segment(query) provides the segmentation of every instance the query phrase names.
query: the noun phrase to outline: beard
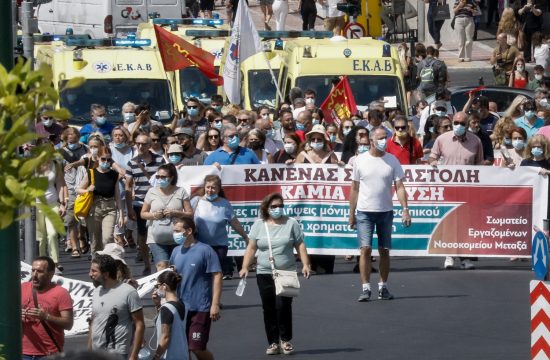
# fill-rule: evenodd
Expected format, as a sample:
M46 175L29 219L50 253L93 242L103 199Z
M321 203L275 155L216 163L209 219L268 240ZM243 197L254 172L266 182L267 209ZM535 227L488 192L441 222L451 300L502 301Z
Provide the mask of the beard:
M95 288L100 287L98 286L103 285L103 281L99 280L92 280L92 282Z

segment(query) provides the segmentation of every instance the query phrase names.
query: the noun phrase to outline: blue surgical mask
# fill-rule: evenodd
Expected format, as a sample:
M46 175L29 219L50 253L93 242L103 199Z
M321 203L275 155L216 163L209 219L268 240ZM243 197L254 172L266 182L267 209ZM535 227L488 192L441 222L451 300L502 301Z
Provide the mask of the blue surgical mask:
M271 130L267 130L266 133L266 137L269 139L273 139L275 131L273 130L275 129L269 129Z
M329 138L331 143L335 143L337 139L337 138L336 134L331 134Z
M218 113L221 112L222 108L222 106L220 105L216 106L214 106L214 108Z
M525 144L523 140L517 139L512 141L512 146L517 150L522 150L525 146Z
M535 111L531 110L527 111L525 111L525 117L529 119L535 116L536 115Z
M324 143L320 142L310 142L310 144L311 148L315 150L319 150L323 149L324 145Z
M186 111L188 111L189 116L194 117L199 115L199 110L195 108L190 108Z
M124 143L116 143L115 142L114 147L118 149L122 149L122 148L126 147L126 144Z
M205 195L205 198L209 201L211 202L217 199L219 195L217 194L214 194L210 195Z
M123 113L123 118L125 122L130 123L134 122L135 120L135 113Z
M157 289L156 292L157 296L161 299L165 298L166 296L166 292L163 290Z
M165 179L158 179L158 183L160 188L165 188L169 186L170 184L170 180L172 179L168 179L169 178Z
M43 120L42 122L45 127L51 127L53 124L53 119L46 119L48 120Z
M453 125L453 129L454 133L456 136L460 136L464 135L466 131L466 127L463 125Z
M535 157L541 157L543 154L543 149L540 147L533 147L531 150L531 154Z
M171 154L168 156L169 158L170 163L175 164L179 163L182 159L182 156L178 154Z
M270 207L269 212L269 213L272 218L277 219L284 215L284 209L281 207L276 207L278 208L271 209Z
M440 117L443 117L447 115L448 114L444 111L435 111L434 114Z
M185 239L185 235L183 233L179 232L174 232L173 235L173 239L176 244L179 245L183 244L183 243Z
M106 118L104 117L96 117L96 121L95 119L96 125L101 126L103 126L106 122Z
M434 133L434 127L429 127L428 131L431 133Z
M305 130L305 126L301 123L300 122L296 122L296 130L299 131L303 131Z
M100 162L99 164L100 168L104 170L108 170L111 166L110 162Z
M512 145L512 140L509 138L504 138L504 144L507 145Z
M77 143L69 143L67 146L69 150L76 150L78 148L79 144Z
M367 152L370 150L370 146L368 145L359 145L358 148L358 152L359 154Z
M228 144L229 147L234 150L238 148L239 147L240 139L239 137L235 135L233 138L231 138Z
M223 125L223 123L221 122L214 122L214 128L216 128L220 130L221 130L221 129Z
M313 125L318 125L320 124L320 120L316 119L313 119L312 122Z
M385 139L378 139L380 140L376 140L376 144L375 145L378 150L384 152L386 151L387 144L387 140Z
M346 136L350 133L351 129L352 128L344 128L343 133L344 136Z

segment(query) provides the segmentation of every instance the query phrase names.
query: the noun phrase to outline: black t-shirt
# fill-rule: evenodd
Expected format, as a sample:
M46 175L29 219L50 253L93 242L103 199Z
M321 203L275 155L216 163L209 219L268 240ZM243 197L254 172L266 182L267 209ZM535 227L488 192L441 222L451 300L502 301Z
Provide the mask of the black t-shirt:
M533 159L524 159L520 164L520 166L525 166L540 167L545 169L550 170L550 161L545 159L546 160L541 160L537 161Z
M111 169L103 174L96 169L94 169L94 178L95 188L93 194L104 197L109 198L113 197L115 194L115 190L119 175L115 170Z
M74 150L70 150L66 146L62 148L63 151L61 152L64 159L66 161L69 163L72 163L77 161L81 159L81 157L87 153L87 149L86 148L83 144L79 144L79 147Z
M286 163L286 161L291 159L295 159L295 157L293 157L287 153L284 149L280 149L273 157L273 163L282 164Z
M167 308L163 306L163 307L160 308L160 316L161 324L168 325L172 325L173 321L173 313ZM181 319L182 321L185 317L185 308L184 304L179 301L169 301L171 302L166 302L172 305L176 308Z
M520 23L525 24L524 31L534 32L543 30L542 29L544 12L544 7L543 1L537 0L533 1L534 5L537 9L542 10L543 12L540 16L535 16L532 11L525 11L520 17ZM521 8L527 4L527 0L521 0Z

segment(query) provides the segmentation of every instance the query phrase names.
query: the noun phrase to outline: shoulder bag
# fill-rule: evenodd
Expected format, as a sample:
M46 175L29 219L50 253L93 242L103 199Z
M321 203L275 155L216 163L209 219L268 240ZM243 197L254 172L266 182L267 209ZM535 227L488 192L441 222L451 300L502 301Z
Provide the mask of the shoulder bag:
M79 194L76 198L74 204L74 216L76 219L85 218L87 217L90 211L93 201L93 192L87 192L84 194ZM90 181L91 186L95 184L93 169L89 169Z
M171 217L167 218L150 220L149 225L149 230L152 236L155 243L163 245L174 244L173 235L173 219ZM159 196L159 201L163 204L165 209L169 208L170 203L175 195L182 189L178 187L166 202Z
M40 320L40 321L46 332L54 344L58 352L61 353L62 351L58 343L53 335L51 330L44 320ZM38 308L37 293L36 289L32 286L32 292L34 304L35 307Z
M443 21L451 18L449 5L445 2L441 4L438 2L433 13L433 20L436 21Z
M297 274L297 271L279 270L275 269L274 259L272 249L272 245L268 227L266 222L264 221L265 228L268 242L269 250L269 260L271 265L272 271L272 275L274 280L275 286L275 291L277 296L290 297L296 297L299 295L300 285Z

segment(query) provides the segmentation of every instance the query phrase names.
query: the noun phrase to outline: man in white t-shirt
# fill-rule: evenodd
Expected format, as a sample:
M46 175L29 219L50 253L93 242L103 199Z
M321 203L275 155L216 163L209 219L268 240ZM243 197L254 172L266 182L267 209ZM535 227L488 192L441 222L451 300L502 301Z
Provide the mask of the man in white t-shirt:
M357 301L362 302L369 301L371 296L370 279L372 244L373 234L375 230L378 236L378 249L380 257L380 277L378 298L384 300L390 300L394 297L388 290L386 285L389 273L390 265L389 251L391 247L391 236L393 220L392 186L395 186L397 197L402 207L402 222L407 228L411 223L411 218L408 211L406 190L403 184L404 172L397 158L390 153L386 153L387 133L384 128L377 128L370 133L371 146L369 151L358 156L353 166L352 185L350 196L350 215L349 224L357 228L360 251L360 261L359 265L362 284L362 292Z

